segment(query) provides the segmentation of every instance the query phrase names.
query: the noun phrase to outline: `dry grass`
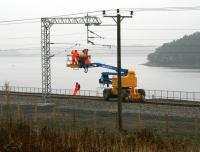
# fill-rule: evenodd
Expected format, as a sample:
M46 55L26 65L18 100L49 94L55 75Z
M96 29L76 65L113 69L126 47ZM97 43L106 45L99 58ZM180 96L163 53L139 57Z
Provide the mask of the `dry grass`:
M62 130L62 128L59 130L52 128L45 127L39 128L31 128L31 126L23 122L19 122L15 123L0 123L0 151L3 152L195 152L200 151L197 146L192 145L189 141L179 140L171 138L163 138L156 133L156 131L149 129L145 129L135 132L130 133L124 132L122 133L112 132L105 130L92 130L88 129L74 130Z

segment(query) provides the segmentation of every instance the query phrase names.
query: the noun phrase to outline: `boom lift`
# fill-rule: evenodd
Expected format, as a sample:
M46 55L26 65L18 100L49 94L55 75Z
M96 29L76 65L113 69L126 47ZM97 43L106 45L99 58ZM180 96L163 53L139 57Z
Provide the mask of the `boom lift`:
M75 65L74 62L69 59L74 58L70 56L72 55L67 55L67 67L76 68L83 68L85 73L89 72L88 71L88 68L97 67L101 67L107 69L113 70L116 72L102 72L99 81L99 83L107 86L108 87L103 90L103 96L105 100L108 100L112 98L116 98L118 94L118 84L117 71L117 67L100 63L91 63L91 56L87 54L79 54L79 57L77 58L78 62L77 61ZM125 101L144 101L145 97L145 91L142 89L137 89L137 79L136 75L134 71L130 69L121 69L122 81L122 99ZM109 87L109 85L112 85L112 87Z

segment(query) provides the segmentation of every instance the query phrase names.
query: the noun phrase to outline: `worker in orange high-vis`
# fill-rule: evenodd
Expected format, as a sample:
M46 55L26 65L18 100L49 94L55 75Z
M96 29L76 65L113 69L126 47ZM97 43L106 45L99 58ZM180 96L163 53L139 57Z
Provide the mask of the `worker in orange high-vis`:
M73 49L71 52L72 62L72 64L75 64L75 51Z
M88 49L84 49L82 52L84 56L84 64L90 64L90 59L88 55Z
M80 84L77 82L76 81L75 88L73 94L73 96L76 96L77 93L80 89Z
M87 65L91 63L91 61L89 57L88 56L85 60L85 64Z
M79 53L76 49L74 53L75 59L75 64L78 64L79 58Z
M88 55L88 49L85 49L85 54Z
M82 53L85 55L88 55L88 49L84 49L83 51L82 49Z

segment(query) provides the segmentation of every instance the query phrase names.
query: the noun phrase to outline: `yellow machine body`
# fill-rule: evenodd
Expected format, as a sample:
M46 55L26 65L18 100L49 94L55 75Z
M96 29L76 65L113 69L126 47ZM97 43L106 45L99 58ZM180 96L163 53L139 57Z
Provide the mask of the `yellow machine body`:
M122 88L130 88L128 87L136 88L137 86L137 78L134 71L129 69L128 72L128 73L126 76L122 76ZM118 80L117 76L113 76L112 79L112 84L113 88L118 88Z
M129 73L125 76L122 76L122 98L123 100L134 101L144 101L145 97L145 93L143 89L137 89L137 79L136 75L134 71L129 69L128 72ZM108 88L112 90L111 91L107 98L117 97L118 93L118 80L117 76L113 76L112 79L112 88Z

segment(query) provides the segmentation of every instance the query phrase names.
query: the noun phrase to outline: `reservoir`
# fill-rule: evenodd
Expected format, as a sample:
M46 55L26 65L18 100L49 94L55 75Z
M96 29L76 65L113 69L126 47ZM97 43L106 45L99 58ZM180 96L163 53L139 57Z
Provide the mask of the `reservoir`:
M146 54L135 54L127 56L129 55L122 56L122 68L133 69L137 75L138 81L138 88L154 90L187 91L191 91L200 92L200 69L184 69L161 67L152 67L143 65L146 61ZM11 86L36 87L41 88L41 56L25 56L21 57L17 56L8 56L6 57L0 57L0 86L4 85L5 81L9 81ZM55 56L51 60L52 86L52 88L65 89L70 89L74 88L75 83L78 82L81 84L81 90L97 90L99 86L99 79L102 72L110 71L108 69L98 68L90 68L88 73L84 73L84 69L72 69L66 67L66 57ZM93 54L92 58L92 62L97 62L116 66L117 60L115 56L96 56L95 58Z

